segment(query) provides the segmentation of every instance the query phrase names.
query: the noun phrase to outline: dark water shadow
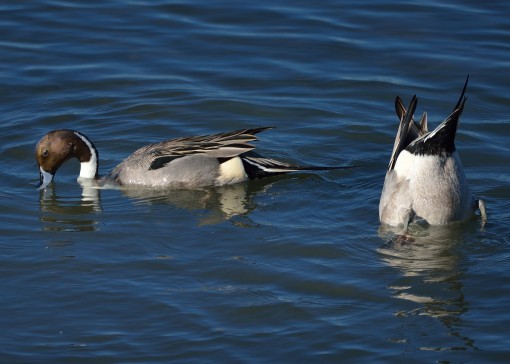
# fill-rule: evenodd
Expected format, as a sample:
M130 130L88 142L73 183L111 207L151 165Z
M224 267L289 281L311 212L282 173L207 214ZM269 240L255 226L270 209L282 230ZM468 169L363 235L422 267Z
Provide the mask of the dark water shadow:
M400 333L403 337L395 340L412 346L414 349L432 351L478 350L473 339L463 334L462 330L465 325L462 317L469 311L469 304L463 291L463 278L464 274L462 250L462 244L470 233L474 235L479 225L472 221L454 224L443 227L427 227L416 225L411 226L408 234L402 235L384 227L379 228L379 235L387 242L377 250L383 263L399 270L401 274L396 281L389 283L387 287L393 298L404 300L395 314L401 321L403 329ZM388 339L395 342L394 338Z

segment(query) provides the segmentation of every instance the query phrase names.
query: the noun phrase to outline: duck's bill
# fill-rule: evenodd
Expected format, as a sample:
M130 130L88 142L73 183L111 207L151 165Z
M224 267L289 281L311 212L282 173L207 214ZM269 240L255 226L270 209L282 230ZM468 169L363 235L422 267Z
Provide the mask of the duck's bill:
M40 190L44 189L45 188L52 182L54 175L45 171L40 167L40 183L37 189Z

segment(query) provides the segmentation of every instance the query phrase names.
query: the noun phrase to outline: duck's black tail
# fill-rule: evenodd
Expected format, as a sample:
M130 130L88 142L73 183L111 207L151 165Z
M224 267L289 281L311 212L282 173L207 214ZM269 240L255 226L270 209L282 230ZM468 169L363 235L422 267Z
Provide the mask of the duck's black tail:
M354 168L350 166L337 166L333 167L329 166L321 166L299 165L291 164L264 157L252 151L245 153L240 156L244 167L247 174L250 179L255 179L289 173L298 171L323 170L332 170Z

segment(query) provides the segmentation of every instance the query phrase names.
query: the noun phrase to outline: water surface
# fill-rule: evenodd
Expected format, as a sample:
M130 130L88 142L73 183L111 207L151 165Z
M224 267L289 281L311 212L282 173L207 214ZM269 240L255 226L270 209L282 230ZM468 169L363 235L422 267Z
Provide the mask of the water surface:
M325 1L313 2L261 1L254 3L218 1L60 1L42 0L0 5L0 112L0 167L4 174L0 190L0 267L2 327L0 354L1 362L125 362L149 363L186 362L504 362L508 359L509 317L509 129L510 8L506 2L368 1ZM363 168L296 175L213 189L163 192L84 191L76 182L79 164L71 161L59 171L54 184L44 192L36 191L38 172L33 153L36 142L48 131L60 128L77 129L91 138L100 152L100 171L106 173L139 146L169 138L218 132L257 126L277 127L260 135L258 152L287 161L321 165L359 165ZM451 113L468 73L470 77L466 104L456 142L472 190L486 201L490 222L482 229L479 218L444 228L414 228L412 240L397 239L378 225L378 201L398 122L393 106L396 94L407 102L417 93L419 114L427 110L431 127Z

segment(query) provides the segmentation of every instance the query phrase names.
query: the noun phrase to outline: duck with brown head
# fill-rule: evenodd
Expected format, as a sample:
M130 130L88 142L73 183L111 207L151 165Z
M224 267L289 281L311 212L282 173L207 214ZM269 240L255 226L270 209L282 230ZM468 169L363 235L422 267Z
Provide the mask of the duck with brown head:
M221 186L263 177L305 170L326 170L348 168L349 167L304 166L282 162L260 156L252 151L255 147L249 143L258 140L256 134L272 127L251 128L224 133L172 139L148 145L139 149L123 161L106 176L100 179L98 175L98 153L93 143L84 135L76 131L68 130L57 130L49 132L38 142L35 153L40 173L40 189L44 189L53 179L55 174L61 165L73 157L81 162L80 177L95 180L100 186L109 183L128 188L148 187L154 188Z

